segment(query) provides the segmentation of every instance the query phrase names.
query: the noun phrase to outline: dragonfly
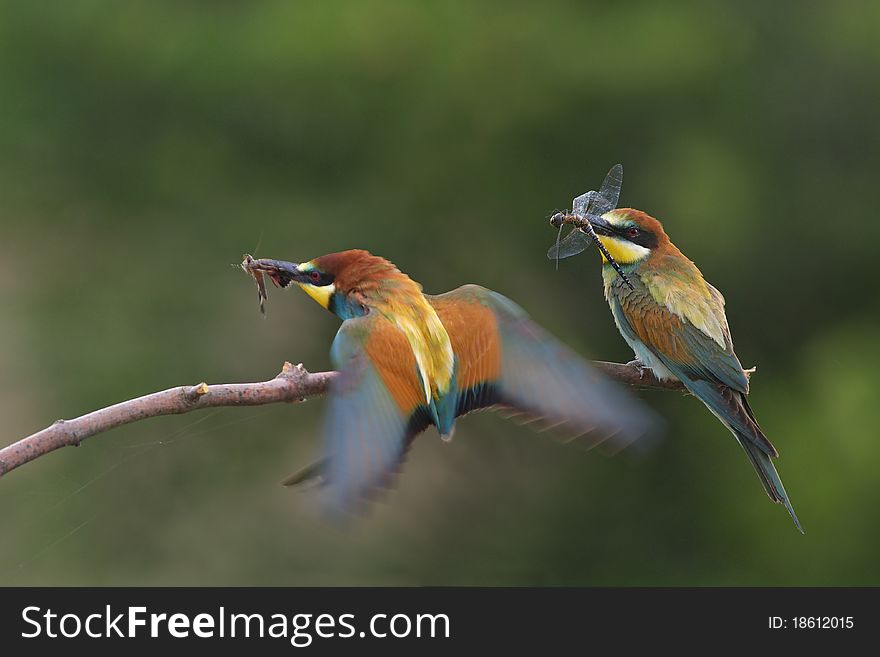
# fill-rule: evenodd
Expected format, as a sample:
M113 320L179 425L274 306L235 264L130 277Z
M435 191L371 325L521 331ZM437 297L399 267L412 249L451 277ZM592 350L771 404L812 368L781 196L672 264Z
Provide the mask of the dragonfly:
M622 184L623 168L621 164L616 164L610 169L598 191L592 190L573 199L571 212L555 212L550 219L550 225L559 230L556 243L549 249L547 255L549 259L557 260L579 254L594 243L621 278L630 288L635 289L620 266L611 256L598 238L589 220L590 217L599 217L616 208ZM564 238L560 239L563 225L571 225L572 229Z

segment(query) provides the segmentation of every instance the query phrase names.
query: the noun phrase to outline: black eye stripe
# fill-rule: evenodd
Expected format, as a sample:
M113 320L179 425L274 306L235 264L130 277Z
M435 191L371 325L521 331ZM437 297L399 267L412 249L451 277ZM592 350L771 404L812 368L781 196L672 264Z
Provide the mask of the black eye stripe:
M314 270L305 273L308 277L308 282L313 285L321 287L329 285L333 283L334 279L334 275Z
M618 229L615 231L622 239L649 249L655 248L658 244L657 237L651 232L635 226L630 226ZM638 232L634 235L630 235L629 231L635 228Z

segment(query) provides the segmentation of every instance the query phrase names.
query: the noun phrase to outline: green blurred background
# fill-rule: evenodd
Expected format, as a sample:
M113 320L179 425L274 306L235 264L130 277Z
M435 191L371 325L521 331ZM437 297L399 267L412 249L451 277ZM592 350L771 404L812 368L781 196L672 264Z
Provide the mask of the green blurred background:
M326 585L331 584L880 585L880 405L877 401L878 223L873 213L880 148L880 3L576 3L572 2L116 3L0 3L0 413L4 445L53 421L151 391L186 383L261 380L275 375L284 359L325 370L337 320L300 293L270 290L267 320L260 320L253 281L230 265L259 246L258 256L298 260L357 246L387 256L434 293L475 281L517 299L539 321L589 357L627 362L632 356L616 331L602 296L597 255L589 253L553 266L544 255L554 236L547 215L598 184L615 161L626 166L621 205L641 208L662 219L674 241L724 293L738 352L746 366L756 365L751 404L783 456L777 463L807 533L800 536L782 508L769 503L739 446L697 401L672 392L641 393L669 421L667 439L646 456L609 458L568 448L490 413L468 417L449 446L429 430L417 443L394 493L348 531L324 525L309 494L282 489L277 481L314 456L324 402L224 410L140 422L42 458L0 480L0 584Z

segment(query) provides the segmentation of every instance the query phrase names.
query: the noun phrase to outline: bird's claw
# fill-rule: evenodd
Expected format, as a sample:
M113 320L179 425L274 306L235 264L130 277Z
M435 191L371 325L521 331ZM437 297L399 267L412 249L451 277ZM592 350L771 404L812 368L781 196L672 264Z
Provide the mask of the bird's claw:
M638 359L633 360L628 362L626 366L632 367L638 369L639 373L639 378L641 381L644 377L647 366L643 362Z

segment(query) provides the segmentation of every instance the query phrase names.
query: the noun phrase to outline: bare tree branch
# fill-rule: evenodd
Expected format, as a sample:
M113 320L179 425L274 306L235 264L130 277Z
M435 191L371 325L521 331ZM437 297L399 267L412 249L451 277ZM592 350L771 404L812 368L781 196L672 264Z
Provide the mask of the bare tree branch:
M210 407L263 405L272 403L301 401L306 397L325 393L336 372L308 373L302 365L294 366L286 362L278 376L268 381L252 383L182 386L150 394L103 408L71 420L58 420L48 427L0 450L0 476L28 462L64 446L77 446L84 439L116 427L152 417L185 413Z
M51 425L0 450L0 477L32 460L65 446L78 446L82 440L113 428L152 417L185 413L210 407L263 405L272 403L303 401L306 397L324 394L337 373L331 372L310 373L300 364L295 366L285 362L281 372L269 381L250 383L182 386L150 394L103 408L70 420L58 420ZM680 382L659 381L649 369L642 369L634 364L621 364L598 361L593 365L611 378L635 387L680 390L684 389Z

